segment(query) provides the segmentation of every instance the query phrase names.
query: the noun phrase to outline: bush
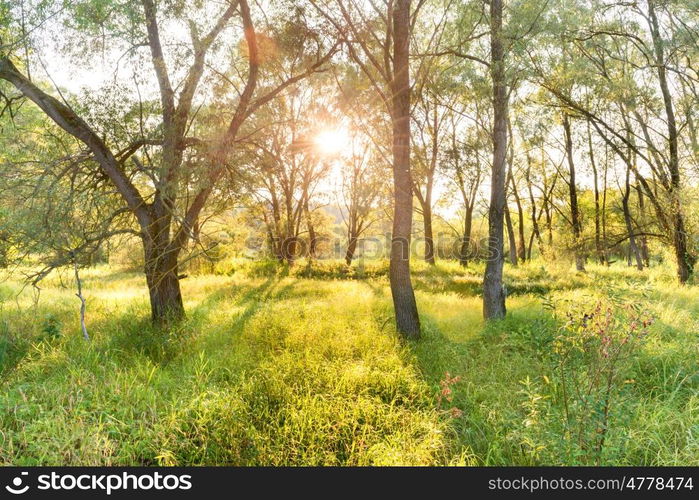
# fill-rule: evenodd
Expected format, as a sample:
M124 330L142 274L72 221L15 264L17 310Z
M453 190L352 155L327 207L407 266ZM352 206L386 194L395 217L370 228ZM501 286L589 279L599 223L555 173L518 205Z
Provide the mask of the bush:
M523 442L533 457L546 463L564 462L569 465L599 465L621 454L614 447L623 446L624 439L619 431L624 417L630 413L628 398L624 397L628 385L634 382L629 376L632 371L633 361L639 353L653 319L647 312L628 305L621 308L610 302L600 301L587 309L576 305L576 310L565 311L565 321L553 343L550 355L550 373L541 377L543 386L527 377L522 382L523 407L525 411L524 428L522 432Z

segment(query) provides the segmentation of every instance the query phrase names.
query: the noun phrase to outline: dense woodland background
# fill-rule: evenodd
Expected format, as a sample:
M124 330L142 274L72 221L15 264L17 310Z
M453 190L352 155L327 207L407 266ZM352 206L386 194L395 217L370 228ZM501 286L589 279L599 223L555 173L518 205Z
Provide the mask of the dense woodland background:
M696 464L699 456L699 355L696 277L699 152L699 3L694 0L609 1L307 0L296 1L0 0L0 318L0 463L13 464Z

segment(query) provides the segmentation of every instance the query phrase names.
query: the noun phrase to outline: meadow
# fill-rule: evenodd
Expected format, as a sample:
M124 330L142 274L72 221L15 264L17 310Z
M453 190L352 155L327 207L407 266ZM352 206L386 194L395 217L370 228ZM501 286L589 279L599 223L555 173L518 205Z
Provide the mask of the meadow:
M590 263L586 274L540 260L505 269L509 313L504 321L483 322L480 293L483 267L476 263L465 269L452 262L414 263L414 280L424 335L417 341L402 341L395 330L385 262L368 262L350 271L340 262L297 263L292 269L271 263L238 260L212 274L192 276L182 281L188 319L176 328L161 331L150 325L147 291L142 273L100 266L82 271L90 342L82 339L72 274L54 274L42 282L40 294L13 276L0 281L0 465L561 465L699 465L699 292L696 286L677 286L670 266L659 265L639 272L618 263L608 268Z

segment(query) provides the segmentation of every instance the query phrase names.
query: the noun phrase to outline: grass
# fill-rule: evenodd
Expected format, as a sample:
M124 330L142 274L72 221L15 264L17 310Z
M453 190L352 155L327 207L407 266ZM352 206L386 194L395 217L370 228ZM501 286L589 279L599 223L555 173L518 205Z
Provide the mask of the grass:
M551 352L562 321L549 306L573 309L598 298L636 304L656 317L641 348L623 366L624 385L615 406L601 463L613 465L699 465L699 290L694 286L677 288L670 268L658 267L639 273L619 265L608 269L591 265L586 275L540 262L507 269L508 318L488 325L481 320L480 282L483 267L476 263L467 269L442 261L434 269L416 261L413 274L424 334L420 342L402 343L394 331L385 263L370 263L348 272L341 263L326 262L289 268L238 261L226 267L226 274L193 276L182 281L189 318L176 328L161 332L150 327L145 283L141 275L102 267L83 271L84 292L88 299L88 327L93 341L84 343L79 332L78 307L69 274L48 278L39 297L12 279L0 282L0 464L31 465L164 464L309 465L586 464L580 456L568 453L553 399L545 381L555 379L557 366ZM531 397L550 406L532 413Z

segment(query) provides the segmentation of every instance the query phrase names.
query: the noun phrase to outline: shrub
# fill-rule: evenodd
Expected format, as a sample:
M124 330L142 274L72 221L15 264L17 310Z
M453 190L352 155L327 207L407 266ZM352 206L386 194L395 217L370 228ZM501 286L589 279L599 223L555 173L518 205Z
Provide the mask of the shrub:
M548 462L563 462L567 464L599 464L619 455L614 446L623 446L623 440L617 435L613 435L614 424L630 412L624 395L627 385L634 382L629 377L633 359L638 354L653 319L647 312L631 305L618 307L612 302L599 301L591 307L566 311L564 322L550 352L550 374L542 376L543 386L528 377L522 381L523 407L525 411L523 443L533 457Z

